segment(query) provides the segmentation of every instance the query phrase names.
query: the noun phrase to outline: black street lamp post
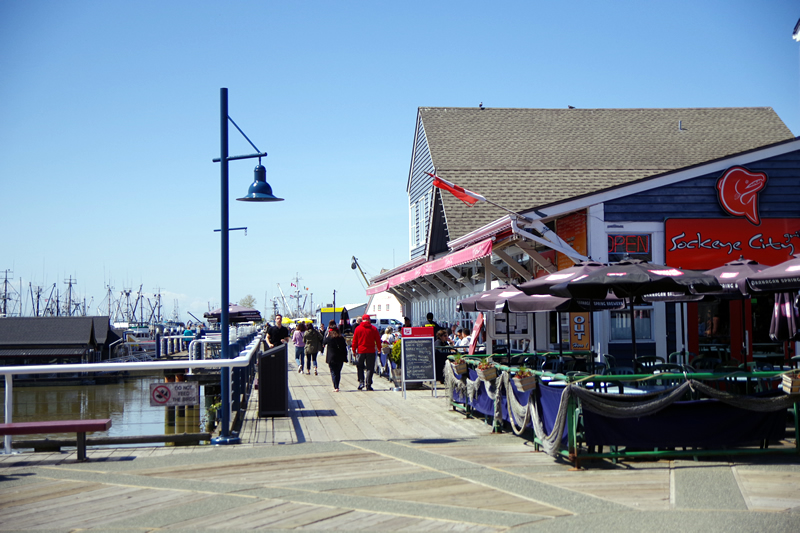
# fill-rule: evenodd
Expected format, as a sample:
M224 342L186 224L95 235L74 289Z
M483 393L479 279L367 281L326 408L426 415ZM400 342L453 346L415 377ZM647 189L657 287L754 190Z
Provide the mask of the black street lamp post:
M220 88L220 158L213 161L221 163L221 308L221 358L230 359L229 330L229 260L228 163L233 160L259 158L259 163L255 169L255 179L246 196L236 200L259 202L271 202L284 200L273 196L271 187L266 181L266 169L261 164L261 158L267 156L267 152L260 152L245 134L228 115L228 88ZM230 368L224 366L221 370L221 391L222 415L220 435L211 441L215 444L239 444L239 436L230 436ZM242 156L228 156L228 124L229 120L258 153Z

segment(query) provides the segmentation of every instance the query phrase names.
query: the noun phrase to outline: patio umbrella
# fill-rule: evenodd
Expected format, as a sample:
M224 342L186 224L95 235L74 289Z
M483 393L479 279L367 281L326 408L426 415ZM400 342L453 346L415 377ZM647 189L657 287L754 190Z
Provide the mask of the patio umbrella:
M464 299L456 303L456 310L466 312L475 312L488 311L495 312L498 303L518 296L525 296L520 290L512 286L501 286ZM509 316L509 311L506 309L506 343L509 359L510 357L510 339Z
M742 255L737 260L727 263L720 267L706 271L706 274L712 275L717 279L721 286L722 290L705 293L714 296L726 296L741 297L749 294L748 288L745 280L749 277L754 275L764 270L768 267L753 260L745 259Z
M800 290L800 254L796 254L789 260L772 267L765 268L760 272L747 276L747 284L750 290L758 292L769 292L792 291Z
M780 340L787 341L796 337L797 327L797 311L793 296L787 291L795 291L800 290L800 254L796 254L790 259L777 265L773 266L747 277L746 282L749 289L756 292L775 292L775 303L770 330L770 338L776 341Z
M551 287L564 282L581 277L606 265L592 260L579 262L568 268L554 272L544 276L530 280L519 285L517 287L527 295L549 295ZM562 352L561 330L560 326L561 320L561 311L557 310L559 354Z
M572 280L590 273L605 266L602 262L590 261L577 263L573 266L544 276L526 281L516 287L527 295L542 294L550 294L550 288L554 285Z
M719 282L712 276L703 273L650 263L635 259L628 259L595 270L589 273L558 284L551 287L551 294L558 296L569 296L579 298L604 298L610 289L617 297L626 298L631 316L631 332L633 353L636 358L635 318L633 305L635 298L654 293L675 293L692 294L703 293L721 289Z
M503 300L497 301L496 312L530 313L556 311L558 315L558 322L560 326L560 313L565 312L591 312L609 309L619 309L625 306L624 301L616 298L596 299L578 299L562 298L546 294L538 294L526 295L521 292L517 295L513 295ZM536 329L534 326L533 332L534 348L536 345ZM562 354L563 344L559 337L559 353Z
M749 276L755 275L768 267L757 262L740 256L737 260L729 262L722 266L706 271L706 273L714 276L719 282L722 288L722 291L713 291L705 294L709 296L724 299L738 299L742 301L741 310L743 331L747 332L745 328L746 320L746 314L744 302L745 298L749 296L749 292L746 280ZM743 347L746 361L749 344L747 337L743 335Z
M259 311L254 309L232 304L228 308L230 323L257 321L261 321L261 315ZM204 317L213 323L219 322L221 313L221 308L210 312L204 313Z

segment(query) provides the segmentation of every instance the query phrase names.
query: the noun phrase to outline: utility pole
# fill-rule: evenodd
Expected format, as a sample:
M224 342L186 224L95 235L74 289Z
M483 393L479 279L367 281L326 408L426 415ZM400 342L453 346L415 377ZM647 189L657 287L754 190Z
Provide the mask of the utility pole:
M2 296L0 296L0 300L2 300L2 315L3 317L7 316L8 308L8 299L9 301L8 291L9 273L14 273L8 269L4 271L4 276L3 289Z
M66 309L65 307L66 312L66 316L72 316L72 298L73 292L72 290L73 284L77 285L77 280L73 280L70 275L69 280L64 280L64 283L68 285L67 296Z

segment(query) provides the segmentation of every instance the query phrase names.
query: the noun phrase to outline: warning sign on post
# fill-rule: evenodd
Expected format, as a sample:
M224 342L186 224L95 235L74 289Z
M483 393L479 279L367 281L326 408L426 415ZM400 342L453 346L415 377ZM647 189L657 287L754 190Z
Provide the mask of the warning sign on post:
M164 406L169 407L176 406L199 405L199 388L197 382L180 382L176 383L150 383L150 406Z

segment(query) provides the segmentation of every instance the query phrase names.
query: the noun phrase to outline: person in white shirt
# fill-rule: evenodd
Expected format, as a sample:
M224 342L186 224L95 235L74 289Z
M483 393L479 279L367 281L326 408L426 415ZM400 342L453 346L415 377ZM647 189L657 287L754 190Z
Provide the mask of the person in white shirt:
M459 338L458 343L457 341L456 346L469 346L471 342L471 336L467 334L467 332L463 328L458 330L458 334Z
M459 339L458 332L458 325L454 323L451 327L451 331L449 336L449 340L455 345Z

